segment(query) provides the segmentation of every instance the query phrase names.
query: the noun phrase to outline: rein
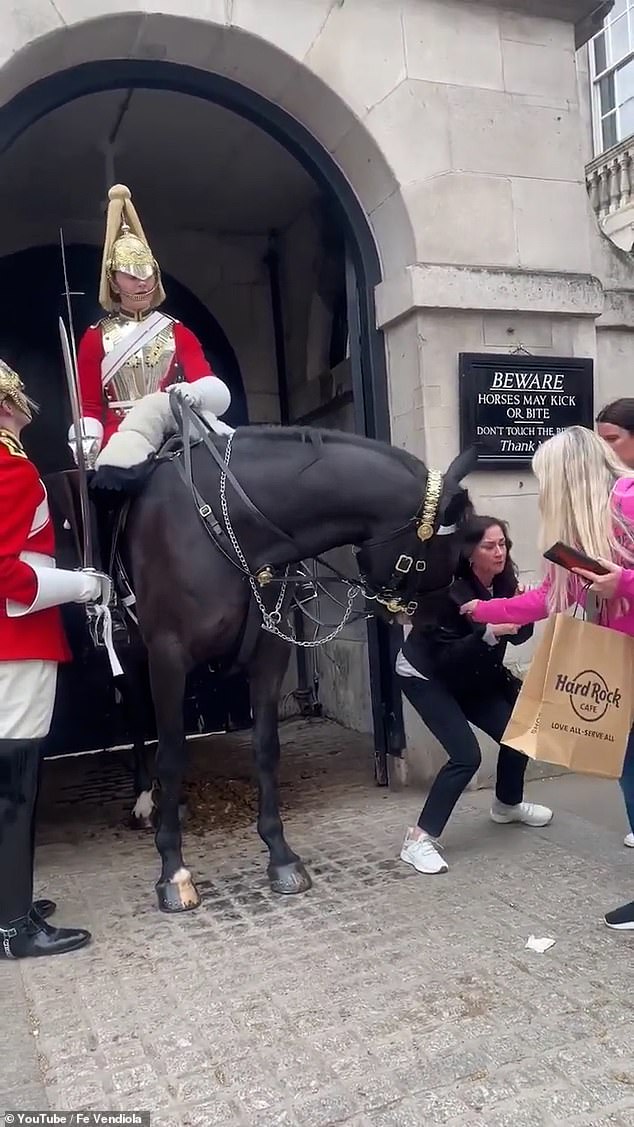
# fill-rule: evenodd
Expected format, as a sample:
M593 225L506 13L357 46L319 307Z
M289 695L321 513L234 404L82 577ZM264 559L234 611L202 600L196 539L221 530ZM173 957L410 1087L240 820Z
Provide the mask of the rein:
M221 456L214 443L209 436L211 432L207 423L185 402L177 400L175 396L170 396L170 405L175 415L183 436L183 450L184 466L188 482L199 508L200 515L206 520L209 515L213 515L210 507L197 491L193 478L190 438L192 420L196 425L201 439L222 473L226 476L249 512L277 538L287 543L297 552L297 545L292 536L274 524L250 499L233 473L229 468L228 459Z

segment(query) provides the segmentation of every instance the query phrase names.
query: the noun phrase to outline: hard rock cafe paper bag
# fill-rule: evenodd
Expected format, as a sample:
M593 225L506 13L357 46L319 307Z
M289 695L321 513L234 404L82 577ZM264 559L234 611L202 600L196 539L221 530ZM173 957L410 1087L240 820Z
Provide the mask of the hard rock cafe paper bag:
M632 722L634 677L634 640L623 634L561 613L549 619L534 656L501 742L533 759L565 767L575 772L610 778L621 777L626 747Z

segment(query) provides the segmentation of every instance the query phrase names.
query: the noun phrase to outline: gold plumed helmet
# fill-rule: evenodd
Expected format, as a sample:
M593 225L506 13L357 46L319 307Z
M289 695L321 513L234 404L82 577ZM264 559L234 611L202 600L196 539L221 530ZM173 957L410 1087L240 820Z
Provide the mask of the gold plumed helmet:
M101 307L111 313L119 304L118 296L113 288L113 274L118 271L143 280L156 276L156 286L152 294L151 308L157 308L165 299L160 268L154 257L131 199L131 191L124 185L114 185L108 192L109 200L102 263L99 299Z
M39 410L38 405L27 396L24 384L16 372L0 359L0 406L7 399L23 413L29 420L33 420L33 414Z

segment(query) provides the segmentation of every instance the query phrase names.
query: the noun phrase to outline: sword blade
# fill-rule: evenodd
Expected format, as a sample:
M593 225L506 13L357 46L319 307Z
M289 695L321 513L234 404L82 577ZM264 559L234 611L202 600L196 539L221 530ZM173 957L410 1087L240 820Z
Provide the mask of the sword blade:
M79 493L82 523L83 567L93 568L93 554L91 517L87 477L87 468L84 460L80 414L78 386L78 376L65 324L60 316L59 321L59 330L73 424L75 429L76 440Z

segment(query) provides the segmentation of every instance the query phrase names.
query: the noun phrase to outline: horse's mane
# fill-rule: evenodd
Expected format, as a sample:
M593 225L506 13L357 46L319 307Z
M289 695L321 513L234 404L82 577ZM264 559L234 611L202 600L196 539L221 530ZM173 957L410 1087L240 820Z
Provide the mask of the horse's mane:
M371 449L392 456L418 477L426 469L421 460L414 455L403 449L384 442L353 433L327 428L317 428L305 425L284 426L272 424L255 424L243 429L244 436L283 439L298 442L329 445L340 444Z

